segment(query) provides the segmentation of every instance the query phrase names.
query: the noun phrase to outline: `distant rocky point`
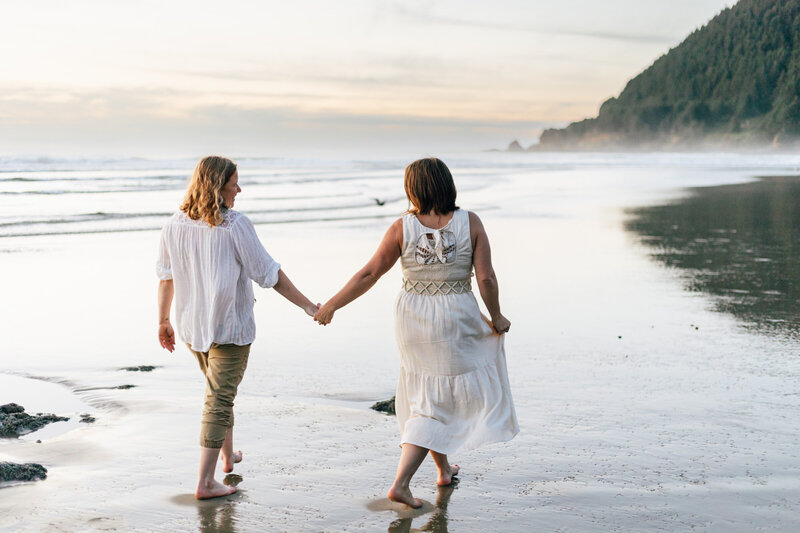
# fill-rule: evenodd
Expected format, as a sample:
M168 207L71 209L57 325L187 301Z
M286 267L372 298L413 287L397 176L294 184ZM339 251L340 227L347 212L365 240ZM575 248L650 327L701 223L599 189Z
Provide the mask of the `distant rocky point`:
M508 146L505 150L489 150L496 152L518 152L535 151L537 144L535 143L531 145L527 148L523 147L519 141L515 139Z
M525 150L517 140L513 140L509 145L506 151L511 152L520 152Z

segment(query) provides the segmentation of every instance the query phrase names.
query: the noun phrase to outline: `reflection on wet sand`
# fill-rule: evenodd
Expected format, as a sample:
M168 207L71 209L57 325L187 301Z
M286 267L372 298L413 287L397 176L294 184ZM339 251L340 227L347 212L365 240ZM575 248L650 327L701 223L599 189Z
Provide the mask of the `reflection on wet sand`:
M206 500L206 502L214 502L210 505L199 505L197 509L198 513L199 522L198 526L201 533L234 533L237 531L236 526L236 507L239 499L225 498L217 500Z
M205 500L197 500L193 494L182 494L172 498L173 503L196 506L198 515L198 530L202 533L234 533L238 531L236 527L237 519L236 514L238 505L244 498L244 493L240 491L229 496ZM240 475L230 474L225 477L223 484L236 486L244 480Z
M243 480L243 476L233 473L229 473L231 474L227 474L223 480L223 484L229 486L237 487Z
M776 331L796 336L800 334L800 233L797 229L800 222L800 177L772 177L749 183L691 189L691 196L669 204L632 210L626 229L638 235L642 243L652 250L652 256L668 266L680 269L685 276L688 289L713 295L715 310L730 313L759 330Z
M209 500L204 500L201 505L198 505L199 531L202 533L234 533L237 531L236 526L236 517L235 513L237 504L241 501L242 495L240 491L230 496L226 497ZM224 485L234 486L238 486L243 480L242 476L235 474L227 474L223 481Z
M372 502L366 506L371 510L376 511L391 510L395 511L398 517L390 523L388 530L391 533L430 532L433 533L448 533L448 525L447 507L451 496L459 481L455 480L450 486L439 487L437 499L435 505L423 500L423 506L418 509L413 509L403 504L394 503L387 499L383 499ZM433 512L426 524L419 528L412 528L412 523L415 518L426 515Z

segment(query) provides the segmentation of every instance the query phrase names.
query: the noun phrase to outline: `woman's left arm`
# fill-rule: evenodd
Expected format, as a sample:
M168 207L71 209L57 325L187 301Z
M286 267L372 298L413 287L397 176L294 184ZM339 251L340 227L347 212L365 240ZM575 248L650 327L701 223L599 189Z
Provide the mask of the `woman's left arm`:
M402 219L398 219L388 229L376 252L366 265L353 276L342 289L320 308L314 316L314 320L323 325L330 323L336 310L348 304L365 293L387 272L392 268L401 254L403 234L403 224Z
M281 270L281 265L274 260L264 248L259 239L252 223L246 216L240 215L232 232L234 244L238 258L245 274L263 288L273 288L281 295L292 303L303 309L309 316L313 316L319 308L297 289L285 273Z
M496 332L502 335L509 331L511 323L500 311L498 282L492 264L489 240L481 221L475 213L469 212L471 238L473 243L473 264L480 295L490 314L492 326Z

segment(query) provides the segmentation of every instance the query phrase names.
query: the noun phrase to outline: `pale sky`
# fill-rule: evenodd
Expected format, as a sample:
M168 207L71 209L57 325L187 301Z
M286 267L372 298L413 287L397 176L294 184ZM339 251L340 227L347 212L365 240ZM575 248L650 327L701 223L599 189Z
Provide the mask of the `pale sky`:
M193 1L177 0L32 0L0 4L0 154L73 155L192 155L211 152L241 155L298 155L305 151L410 149L431 151L504 147L515 137L527 146L536 140L542 128L596 115L599 105L664 53L734 0L494 0L406 0Z

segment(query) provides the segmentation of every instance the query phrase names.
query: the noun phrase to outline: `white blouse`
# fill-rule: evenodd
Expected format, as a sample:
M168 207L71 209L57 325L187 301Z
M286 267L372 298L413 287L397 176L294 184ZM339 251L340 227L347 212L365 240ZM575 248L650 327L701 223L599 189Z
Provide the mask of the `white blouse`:
M226 210L222 224L213 227L202 221L191 220L183 211L174 214L162 229L159 257L157 263L157 277L162 280L174 279L175 309L175 329L180 339L197 352L207 352L212 343L246 345L255 340L254 295L251 280L268 289L277 283L280 266L267 252L259 240L252 223L245 215L232 210Z

